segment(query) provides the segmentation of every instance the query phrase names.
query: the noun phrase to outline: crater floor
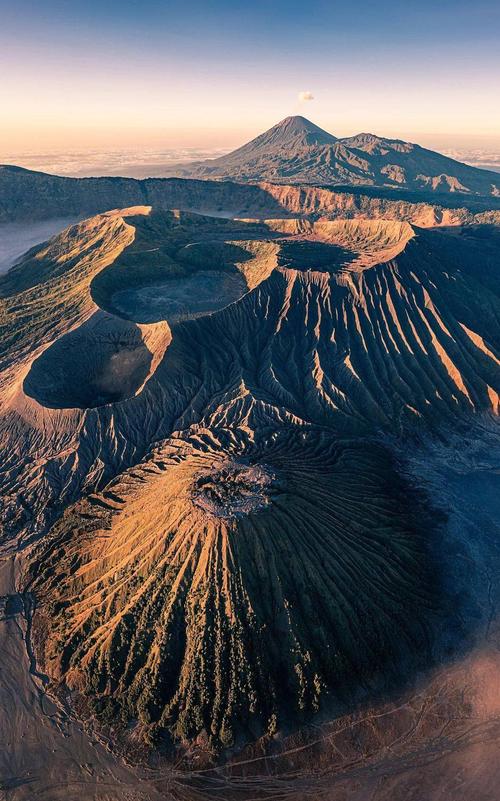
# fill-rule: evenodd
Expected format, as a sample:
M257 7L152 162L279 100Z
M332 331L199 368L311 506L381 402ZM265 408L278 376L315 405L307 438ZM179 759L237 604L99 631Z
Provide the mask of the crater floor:
M124 317L145 323L157 322L161 320L168 320L172 323L214 312L239 299L248 289L243 277L239 273L229 274L214 270L201 270L191 275L140 288L128 290L120 290L112 296L111 303Z

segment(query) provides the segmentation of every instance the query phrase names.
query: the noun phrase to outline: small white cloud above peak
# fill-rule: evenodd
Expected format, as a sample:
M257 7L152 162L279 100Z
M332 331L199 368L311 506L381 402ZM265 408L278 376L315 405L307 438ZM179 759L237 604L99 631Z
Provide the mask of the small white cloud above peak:
M300 91L298 94L298 100L301 102L305 102L314 100L314 96L311 91Z

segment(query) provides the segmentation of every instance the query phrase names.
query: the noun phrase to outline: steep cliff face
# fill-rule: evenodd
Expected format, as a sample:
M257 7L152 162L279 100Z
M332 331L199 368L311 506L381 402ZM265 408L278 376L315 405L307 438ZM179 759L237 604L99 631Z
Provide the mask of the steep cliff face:
M100 215L68 229L13 269L0 283L2 362L0 441L5 458L0 466L3 536L31 544L55 524L34 551L29 586L38 596L40 653L51 676L84 692L98 714L141 720L146 735L167 731L173 739L192 740L203 734L217 747L248 741L279 726L292 726L389 680L404 662L410 672L435 657L433 633L448 604L429 545L439 536L439 519L422 496L414 496L385 447L373 441L380 433L401 439L466 427L473 419L492 421L498 412L499 373L498 266L500 243L497 228L486 224L427 231L400 221L281 219L237 221L141 207Z
M427 190L409 193L380 189L379 196L370 196L366 187L353 192L290 184L286 182L246 184L227 181L172 178L141 180L103 177L78 179L48 175L11 166L0 166L0 222L29 221L60 217L62 209L69 217L83 217L117 208L146 204L167 210L173 208L218 216L261 218L291 216L384 218L407 220L421 226L468 224L479 214L486 214L491 223L500 218L500 200L494 197L482 198L464 195L453 197L440 196L437 203L433 193Z
M411 200L401 199L393 193L386 196L376 196L359 193L340 192L320 187L284 185L261 183L260 187L264 190L284 209L292 215L297 217L310 216L314 219L320 218L333 219L338 218L403 220L425 228L443 226L468 225L475 222L497 224L500 220L500 211L496 210L496 201L492 198L490 209L472 212L467 208L459 208L460 200L454 205L438 205L423 193L421 201L414 194Z
M232 215L244 210L254 210L253 216L258 216L263 209L272 210L273 201L257 187L240 187L232 182L202 181L186 181L174 178L137 180L126 178L67 178L26 170L13 166L0 166L0 221L32 220L60 216L63 208L65 214L75 216L87 216L113 209L145 204L158 206L166 209L175 208ZM279 211L276 204L273 211Z

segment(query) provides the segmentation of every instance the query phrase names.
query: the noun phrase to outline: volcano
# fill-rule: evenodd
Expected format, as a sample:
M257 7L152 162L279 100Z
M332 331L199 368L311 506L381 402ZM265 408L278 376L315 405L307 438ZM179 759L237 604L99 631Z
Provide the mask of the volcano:
M76 224L29 254L1 280L1 469L3 543L27 549L23 592L37 604L30 635L38 663L56 692L69 692L81 714L97 726L113 725L117 741L133 737L184 752L201 741L213 756L260 742L264 748L281 732L295 732L313 720L339 714L403 683L445 657L439 631L457 614L438 557L444 515L403 471L391 443L446 437L476 423L492 425L498 413L499 373L498 344L498 228L484 223L428 231L398 220L280 218L235 220L144 206L108 212Z
M443 193L455 192L476 195L500 195L500 185L498 174L466 165L415 144L365 133L345 138L337 138L300 115L286 118L261 135L229 154L212 160L187 165L175 173L186 177L228 179L253 182L264 181L308 184L381 187Z

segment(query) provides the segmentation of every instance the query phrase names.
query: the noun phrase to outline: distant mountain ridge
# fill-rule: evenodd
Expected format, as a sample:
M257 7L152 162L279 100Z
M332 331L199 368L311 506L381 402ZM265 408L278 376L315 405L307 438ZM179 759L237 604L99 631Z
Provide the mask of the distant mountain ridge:
M304 215L333 219L341 216L350 218L363 217L406 220L420 226L470 224L475 221L498 223L500 212L500 197L453 193L437 195L430 190L382 187L326 187L281 181L260 183L171 177L142 179L118 177L72 178L32 171L13 165L0 165L0 223L33 221L58 218L62 215L79 218L113 209L145 204L167 209L175 208L218 216L263 218Z
M323 184L404 188L444 193L455 192L483 195L500 196L500 179L498 174L467 165L413 143L381 137L370 133L362 133L346 138L337 138L300 115L286 118L267 131L231 153L215 159L184 165L175 172L182 177L229 179L240 181L269 181L283 183Z

